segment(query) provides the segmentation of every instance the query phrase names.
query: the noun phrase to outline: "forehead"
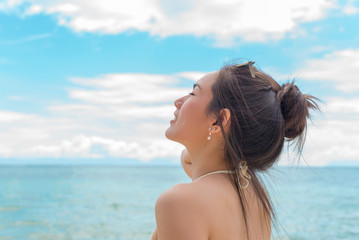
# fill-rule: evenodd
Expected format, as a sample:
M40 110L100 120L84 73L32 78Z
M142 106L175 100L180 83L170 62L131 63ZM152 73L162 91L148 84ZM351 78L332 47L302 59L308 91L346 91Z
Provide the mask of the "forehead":
M216 80L218 76L219 72L217 70L216 72L212 72L208 74L205 75L196 82L196 84L198 84L202 90L206 91L210 90L212 85Z

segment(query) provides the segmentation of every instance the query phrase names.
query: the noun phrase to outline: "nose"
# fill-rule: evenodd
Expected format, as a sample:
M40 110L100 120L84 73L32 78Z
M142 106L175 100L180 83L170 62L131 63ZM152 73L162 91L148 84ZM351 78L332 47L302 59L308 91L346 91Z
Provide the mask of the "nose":
M177 109L180 109L184 101L184 100L183 96L182 98L180 98L176 100L175 100L174 104Z

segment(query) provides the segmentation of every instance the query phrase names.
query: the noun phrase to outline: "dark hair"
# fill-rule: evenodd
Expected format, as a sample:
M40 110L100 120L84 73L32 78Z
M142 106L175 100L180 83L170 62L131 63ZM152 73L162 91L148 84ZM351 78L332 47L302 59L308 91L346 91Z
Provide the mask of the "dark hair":
M247 173L250 175L253 188L265 211L265 215L275 220L275 214L268 195L257 175L258 172L266 170L273 165L281 154L285 141L294 143L300 156L303 146L306 134L307 118L310 118L309 109L319 110L315 97L301 93L294 81L280 85L270 76L254 67L247 65L238 66L234 65L223 66L219 73L218 78L212 86L213 97L208 107L208 114L215 114L225 140L224 157L228 169L237 170L234 174L230 174L231 180L237 191L241 202L248 238L249 234L247 220L246 204L241 186L238 168L241 162L245 161L248 167ZM224 107L230 111L230 125L227 133L223 128L221 120L221 111ZM251 67L253 72L249 72Z

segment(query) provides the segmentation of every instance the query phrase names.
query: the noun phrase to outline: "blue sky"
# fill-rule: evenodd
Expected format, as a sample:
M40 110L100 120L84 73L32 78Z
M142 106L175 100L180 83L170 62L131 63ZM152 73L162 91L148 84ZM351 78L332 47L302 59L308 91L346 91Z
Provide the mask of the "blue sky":
M254 60L257 66L273 76L280 82L294 78L303 91L323 99L322 114L315 114L314 122L310 125L304 155L307 163L314 166L331 165L359 165L359 126L359 82L357 76L359 65L359 4L355 1L314 0L310 1L289 1L233 0L182 1L175 4L171 1L158 0L106 1L95 0L90 3L84 1L6 0L0 2L0 164L178 164L179 153L182 147L165 139L164 132L173 116L174 107L172 103L177 97L189 93L194 81L207 72L217 70L227 62ZM288 160L282 159L280 164L286 164Z

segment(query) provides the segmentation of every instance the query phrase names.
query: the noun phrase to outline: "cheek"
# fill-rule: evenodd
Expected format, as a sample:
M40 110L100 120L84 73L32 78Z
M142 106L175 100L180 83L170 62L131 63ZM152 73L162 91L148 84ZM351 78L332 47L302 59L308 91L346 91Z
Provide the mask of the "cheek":
M191 101L193 102L188 102L186 106L185 104L181 110L180 114L182 118L180 122L178 122L184 126L182 127L193 128L197 128L204 124L206 120L205 110L202 104L199 102Z
M208 119L205 110L205 105L203 103L189 100L183 104L181 108L177 122L169 127L166 132L166 137L172 140L178 141L183 143L192 140L206 139L208 132L207 125L208 127Z

